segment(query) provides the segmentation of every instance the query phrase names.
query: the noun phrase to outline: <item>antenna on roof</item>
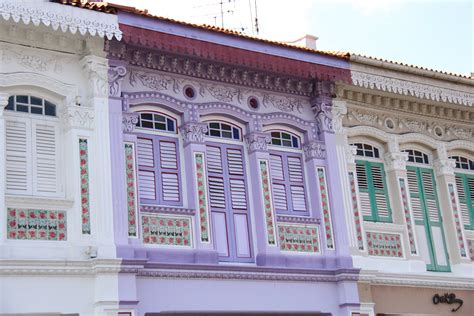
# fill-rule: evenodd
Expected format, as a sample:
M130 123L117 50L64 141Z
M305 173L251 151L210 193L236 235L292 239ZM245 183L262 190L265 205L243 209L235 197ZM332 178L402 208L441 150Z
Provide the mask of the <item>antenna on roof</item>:
M257 0L255 0L254 4L255 8L255 29L257 34L259 34L258 16L257 7Z

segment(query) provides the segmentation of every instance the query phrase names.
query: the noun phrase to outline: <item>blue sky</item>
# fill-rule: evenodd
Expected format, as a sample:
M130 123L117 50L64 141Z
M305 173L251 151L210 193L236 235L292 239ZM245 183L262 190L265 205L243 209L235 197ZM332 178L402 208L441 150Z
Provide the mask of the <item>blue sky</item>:
M289 41L294 40L306 34L312 34L319 37L317 44L318 49L345 51L387 59L430 68L467 75L474 70L474 0L314 0L257 0L258 15L260 32L258 36L280 41ZM111 2L145 8L154 14L201 24L221 25L220 0L109 0ZM255 14L253 6L255 0L223 0L224 27L234 29L243 29L247 33L252 35L252 26L249 7L252 6L252 18Z

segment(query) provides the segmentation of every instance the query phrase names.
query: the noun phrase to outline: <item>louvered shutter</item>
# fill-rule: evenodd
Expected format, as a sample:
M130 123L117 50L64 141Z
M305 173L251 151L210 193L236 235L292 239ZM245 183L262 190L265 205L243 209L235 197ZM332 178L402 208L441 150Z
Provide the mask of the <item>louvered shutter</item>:
M58 174L57 176L58 162L57 154L58 148L58 128L54 125L32 121L33 163L33 194L50 196L57 195L58 191Z
M424 195L428 218L430 222L440 223L439 209L438 211L437 200L436 189L432 172L426 171L421 171L421 175Z
M31 145L31 125L29 120L6 120L6 140L5 144L6 154L6 189L7 193L18 194L32 194L32 186L31 155L30 151Z
M459 198L461 215L464 226L468 229L474 229L474 221L473 223L474 215L474 175L456 174L456 185Z
M361 212L365 219L373 219L372 213L372 209L370 200L369 185L368 176L366 166L366 164L358 162L356 165L356 169L358 188L359 191L360 207Z
M283 157L279 155L271 154L270 157L270 171L272 183L272 193L275 210L280 211L287 211L288 209L287 197L284 172L283 167Z
M307 212L303 174L302 159L299 157L289 156L287 159L288 165L288 169L290 184L291 198L293 209L293 211L300 211Z
M424 221L423 208L419 191L418 179L416 169L407 169L407 176L410 195L411 200L412 210L415 221Z
M175 203L180 202L180 190L178 168L178 162L177 141L164 140L160 140L159 143L160 158L161 176L161 189L163 201L163 204L169 204L166 202Z
M137 139L137 155L138 171L139 193L140 198L145 202L151 203L157 202L156 185L155 163L154 146L153 138L147 138L141 137Z
M370 164L370 168L373 188L374 195L373 199L375 203L376 212L377 220L382 221L391 221L391 213L388 200L388 194L386 186L385 176L383 166L382 164Z
M230 178L230 186L231 204L233 210L246 210L247 208L246 191L245 182L243 178L244 173L243 166L243 159L241 149L227 148L227 162Z
M225 209L226 207L225 189L223 169L222 163L222 159L221 148L212 146L207 146L206 149L207 164L208 178L209 196L211 208Z

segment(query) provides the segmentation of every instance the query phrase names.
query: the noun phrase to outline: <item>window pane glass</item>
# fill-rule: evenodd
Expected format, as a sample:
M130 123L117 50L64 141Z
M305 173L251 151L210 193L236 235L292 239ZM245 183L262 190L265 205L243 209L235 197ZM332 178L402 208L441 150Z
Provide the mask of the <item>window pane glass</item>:
M219 123L211 123L210 122L209 127L215 129L219 129L220 128Z
M232 138L232 133L228 131L222 131L222 137L228 138Z
M239 129L235 128L233 128L233 139L238 140L240 140L240 133Z
M287 147L291 147L291 141L287 140L282 140L282 142L283 146Z
M360 156L364 156L364 151L360 149L357 149L357 155Z
M32 106L31 109L31 113L36 114L43 114L43 111L42 107L36 107Z
M141 113L141 118L144 119L148 120L152 120L153 117L152 114L148 113L143 113L142 115Z
M469 167L470 170L474 170L474 161L470 161L469 166L470 164L470 169Z
M6 108L8 110L13 110L14 108L13 96L11 96L10 98L9 96L8 103L8 104Z
M153 128L153 123L148 121L142 121L142 127L147 128Z
M56 106L53 104L47 101L45 101L45 115L52 116L56 116Z
M32 96L31 99L31 104L36 105L42 105L42 99L35 97Z
M220 137L220 132L221 131L212 129L211 128L210 133L211 136Z
M226 124L221 124L222 131L223 130L231 131L229 130L231 130L231 126Z
M296 137L292 137L292 141L294 149L295 148L299 148L298 139Z
M169 119L167 119L167 130L169 131L173 131L174 133L175 129L175 122L173 120Z
M272 140L272 144L275 145L281 145L281 141L282 140L273 138Z
M166 130L166 125L163 123L155 123L155 129L164 130Z
M290 139L291 137L289 134L285 133L281 133L282 139Z
M165 122L166 119L164 119L166 118L160 115L155 114L154 117L155 121L161 122Z
M28 113L28 106L17 104L17 106L16 107L18 112L24 112Z
M374 147L374 156L377 158L381 157L379 155L379 150L378 149Z
M18 96L16 96L16 101L18 102L25 103L29 103L28 100L28 96L20 95Z
M278 132L271 132L271 137L278 138L280 138L280 133Z

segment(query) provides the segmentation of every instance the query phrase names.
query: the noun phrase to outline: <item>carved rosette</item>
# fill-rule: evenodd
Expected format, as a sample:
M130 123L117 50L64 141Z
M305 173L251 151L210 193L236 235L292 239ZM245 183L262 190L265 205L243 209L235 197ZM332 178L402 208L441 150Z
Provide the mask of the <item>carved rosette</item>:
M402 152L389 152L384 155L384 157L385 167L387 171L398 170L402 171L406 170L406 162L408 159L408 153Z
M208 130L207 124L203 123L191 122L187 122L189 123L186 123L180 127L180 132L183 138L185 146L190 143L204 143L204 138Z
M267 133L254 132L249 134L245 135L245 141L247 145L248 152L251 153L258 151L264 151L264 152L268 150L268 144L270 144L271 140L271 138Z
M121 87L122 81L125 76L127 72L126 68L123 66L118 66L114 67L111 67L108 71L109 92L109 96L112 97L120 97L121 93Z
M68 106L64 108L61 114L62 120L66 128L68 129L72 128L87 129L91 130L94 129L95 123L95 117L93 108L77 106L73 106Z
M454 169L456 165L456 163L454 159L438 159L434 161L434 167L437 175L454 175Z
M122 124L123 132L130 133L132 133L133 132L135 127L138 122L138 113L128 112L123 112L122 115Z
M306 161L310 160L311 159L325 159L326 157L326 147L324 143L320 142L312 141L307 143L302 146L305 156Z

